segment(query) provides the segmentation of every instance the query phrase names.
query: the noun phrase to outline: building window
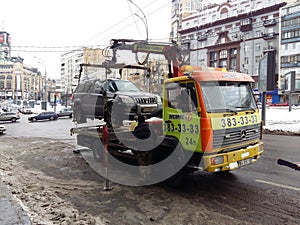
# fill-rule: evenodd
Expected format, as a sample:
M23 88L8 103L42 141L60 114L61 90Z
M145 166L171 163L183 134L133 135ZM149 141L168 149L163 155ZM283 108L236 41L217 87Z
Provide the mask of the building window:
M261 46L260 43L256 43L258 44L255 44L255 49L256 51L260 51L261 50Z
M249 59L250 58L246 57L244 59L244 64L247 65L249 64Z
M232 58L231 60L230 58L230 68L228 69L233 70L235 71L236 69L236 63L237 65L236 61L237 63L236 58Z
M227 18L228 16L228 9L227 8L223 8L222 10L221 8L220 17L221 18Z
M237 55L237 50L235 47L234 49L230 49L230 57L236 57Z
M217 62L216 61L212 61L211 63L210 61L210 67L217 67Z
M255 34L256 37L260 37L261 35L261 31L259 30L257 30Z
M221 50L220 53L220 59L225 59L223 58L227 59L227 50Z
M210 60L212 61L213 60L217 60L217 56L216 52L211 52L210 55Z
M227 59L222 59L221 61L220 59L219 67L222 68L227 68Z
M259 63L259 62L261 58L261 56L256 56L255 58L255 62L258 63Z
M209 66L212 67L217 67L217 53L215 52L211 52L210 55L210 62Z
M185 4L186 8L186 11L191 11L191 2L190 1L186 1L186 6Z
M274 49L274 42L273 41L269 41L267 44L268 49Z

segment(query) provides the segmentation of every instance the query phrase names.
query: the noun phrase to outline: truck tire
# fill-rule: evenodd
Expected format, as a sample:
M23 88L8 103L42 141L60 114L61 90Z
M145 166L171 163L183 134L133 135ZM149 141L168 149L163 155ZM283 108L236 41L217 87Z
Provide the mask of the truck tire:
M163 182L163 186L164 185L168 187L175 188L179 187L183 184L184 174L185 176L184 169L179 170L176 174L175 174Z
M119 127L123 125L122 122L113 111L112 109L112 105L109 105L107 110L106 108L105 111L104 120L109 128L114 127Z

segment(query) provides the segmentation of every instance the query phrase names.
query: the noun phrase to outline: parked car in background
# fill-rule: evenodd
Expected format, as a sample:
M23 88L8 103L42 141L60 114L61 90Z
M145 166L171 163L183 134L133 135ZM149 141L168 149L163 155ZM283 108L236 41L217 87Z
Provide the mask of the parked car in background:
M32 116L27 119L32 122L33 122L41 120L57 120L58 118L57 114L54 112L44 112L40 113L38 115Z
M15 122L20 119L20 117L19 112L1 112L0 115L0 121L8 121Z
M0 124L0 134L2 134L6 131L6 127L4 125Z
M57 113L58 117L67 117L72 118L73 112L72 108L64 108L62 109Z

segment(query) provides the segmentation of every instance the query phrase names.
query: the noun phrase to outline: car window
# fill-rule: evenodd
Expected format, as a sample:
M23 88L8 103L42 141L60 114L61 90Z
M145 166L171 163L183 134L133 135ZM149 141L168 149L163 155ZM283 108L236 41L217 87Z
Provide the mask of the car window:
M141 91L131 82L126 80L108 80L108 85L107 90L111 92L122 91L130 92L135 91L133 92L137 92ZM106 82L104 82L104 86L106 89Z

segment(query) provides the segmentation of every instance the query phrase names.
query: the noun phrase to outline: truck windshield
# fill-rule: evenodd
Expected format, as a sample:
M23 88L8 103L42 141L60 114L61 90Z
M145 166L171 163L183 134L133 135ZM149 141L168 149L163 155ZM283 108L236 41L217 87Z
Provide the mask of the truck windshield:
M203 96L207 112L231 112L236 113L239 111L253 110L257 109L253 95L249 83L245 82L220 81L219 81L206 81L200 83Z

